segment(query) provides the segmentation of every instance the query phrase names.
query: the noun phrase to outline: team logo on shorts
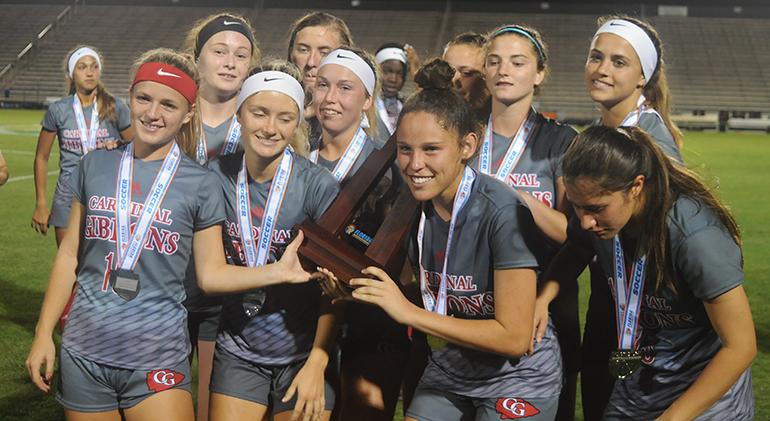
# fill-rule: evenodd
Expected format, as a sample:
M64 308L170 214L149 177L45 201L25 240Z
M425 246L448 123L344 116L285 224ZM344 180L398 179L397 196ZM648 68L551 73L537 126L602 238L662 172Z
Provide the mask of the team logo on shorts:
M501 414L501 419L516 419L528 417L536 415L540 413L538 409L525 400L516 398L499 398L496 404L496 409L499 414Z
M183 374L174 372L170 370L154 370L147 374L147 384L149 389L157 393L174 387L182 381L185 377Z

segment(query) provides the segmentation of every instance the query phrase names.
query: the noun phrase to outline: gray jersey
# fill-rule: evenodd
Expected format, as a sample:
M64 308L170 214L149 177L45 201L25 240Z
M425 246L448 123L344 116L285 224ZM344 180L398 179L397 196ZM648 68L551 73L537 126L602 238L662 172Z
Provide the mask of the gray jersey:
M211 127L202 123L203 130L205 137L207 152L207 158L210 159L215 156L221 155L230 129L234 118L230 117L216 127ZM236 147L236 151L243 151L243 146L239 140Z
M184 303L185 307L191 312L199 312L216 311L221 307L222 297L210 296L207 295L198 287L193 258L192 257L187 269L187 274L185 280L185 286L187 298ZM230 129L232 121L232 116L216 127L212 127L202 124L206 142L206 148L207 160L216 156L220 156L222 151ZM239 139L236 149L238 152L243 151L243 147Z
M626 379L617 381L611 400L615 406L635 419L654 419L676 400L697 378L722 346L704 308L703 301L710 300L742 284L744 279L741 250L715 215L703 203L688 197L678 198L668 216L667 225L669 232L669 255L672 261L670 277L677 292L663 285L655 292L653 273L648 272L641 308L638 338L643 357L642 368ZM581 228L579 220L574 216L570 221L568 232L570 241L596 253L599 264L607 277L603 288L614 289L613 240L601 240ZM740 416L753 410L753 396L749 368L728 394L717 405L723 419L745 419ZM626 268L631 267L633 257L626 253Z
M576 130L571 126L563 125L538 113L536 117L536 126L517 164L505 182L517 189L525 191L552 208L557 208L555 181L562 176L561 163L567 149L577 134ZM514 137L506 137L493 132L491 166L492 175L496 174ZM479 170L479 156L475 155L467 164L475 170Z
M375 149L379 150L385 145L369 135L368 134L359 155L344 178L344 179L339 182L344 185L346 181L350 179L358 170L363 164L368 157ZM332 172L333 172L339 160L331 161L326 160L319 152L316 164L321 166ZM311 145L311 151L316 150L320 147L321 141L320 136L319 139Z
M467 203L458 215L447 270L447 315L467 319L494 319L494 271L518 268L538 268L538 263L530 248L530 243L539 240L532 217L520 195L500 181L478 173ZM535 346L535 352L518 360L474 350L450 343L441 350L433 350L421 381L446 391L468 397L483 397L515 396L519 398L541 398L558 396L561 385L561 358L558 344L554 336L553 329L550 325L543 341ZM431 290L436 294L440 283L449 224L436 214L430 202L425 202L424 209L426 217L422 261ZM407 253L413 267L417 267L418 259L416 231L406 241Z
M116 239L115 218L117 174L124 147L109 151L102 149L91 152L83 159L67 182L78 201L85 206L85 222L77 277L78 287L61 344L74 354L101 364L135 370L175 365L187 358L190 348L186 326L186 312L182 304L185 297L183 282L188 261L192 251L192 239L195 231L220 223L225 217L221 185L215 174L184 155L147 235L147 239L134 271L141 278L139 295L131 301L125 301L112 291L108 284L108 268L115 268ZM164 160L144 161L135 158L133 166L131 224L136 221Z
M262 366L277 366L290 364L307 358L312 347L319 315L319 303L321 291L314 281L302 284L277 285L267 288L267 298L263 307L255 317L250 318L245 315L242 304L243 293L226 297L224 301L217 343L233 354L240 358ZM303 157L293 154L293 165L272 236L269 264L279 260L286 246L296 234L293 227L307 219L317 220L336 197L339 191L339 185L329 171L313 164ZM210 162L210 167L217 173L224 188L226 214L225 229L231 240L239 262L245 262L238 221L238 208L236 191L238 174L243 158L243 152L216 158ZM258 242L263 214L272 180L261 183L249 179L249 192L254 239Z
M670 157L676 162L681 164L683 161L681 154L671 134L659 113L654 108L646 108L637 122L636 127L640 128L650 135L658 146L662 149L664 153ZM600 118L591 123L591 125L601 125L602 119Z
M58 138L60 153L59 163L60 171L57 185L63 185L75 167L84 155L78 126L73 108L74 93L52 104L45 113L40 125L47 131L56 132ZM115 98L115 109L118 119L117 123L107 119L99 120L99 128L97 132L97 142L117 141L120 137L120 132L131 126L129 109L122 100ZM89 128L93 106L93 102L83 109L83 113L86 124ZM70 196L67 205L72 204Z

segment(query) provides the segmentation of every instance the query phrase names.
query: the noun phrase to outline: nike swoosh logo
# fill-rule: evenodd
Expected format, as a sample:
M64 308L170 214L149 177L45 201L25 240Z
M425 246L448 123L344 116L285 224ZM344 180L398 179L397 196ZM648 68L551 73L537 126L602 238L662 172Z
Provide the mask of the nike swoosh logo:
M621 23L616 22L612 22L611 21L610 26L625 26L623 27L627 26Z
M273 78L266 78L265 77L264 82L270 82L278 80L283 80L283 78L277 77Z
M346 56L341 55L343 54L338 54L337 58L338 57L339 58L351 60L354 60L354 58Z
M223 23L225 25L239 25L242 23L237 21L232 22L224 20Z
M181 76L171 73L167 72L163 72L162 68L158 70L157 74L161 76L169 76L179 78L181 78Z

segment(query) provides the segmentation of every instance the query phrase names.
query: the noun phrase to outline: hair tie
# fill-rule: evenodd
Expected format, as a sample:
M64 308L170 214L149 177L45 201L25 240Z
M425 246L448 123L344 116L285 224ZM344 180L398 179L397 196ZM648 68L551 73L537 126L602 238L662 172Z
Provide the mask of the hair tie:
M280 71L265 71L253 75L246 79L243 84L237 100L236 110L239 111L243 103L250 97L258 92L269 91L279 92L288 96L296 103L299 111L299 119L298 126L302 124L303 118L305 95L304 90L299 82L292 76Z
M371 67L360 57L352 51L345 49L337 49L328 54L322 61L318 68L319 72L323 66L330 64L335 64L346 68L352 71L360 79L369 95L373 97L376 80L375 74Z
M144 81L150 81L162 84L172 88L181 94L190 103L195 103L198 86L191 77L179 69L169 64L153 62L142 64L138 69L132 84L132 88L138 83Z

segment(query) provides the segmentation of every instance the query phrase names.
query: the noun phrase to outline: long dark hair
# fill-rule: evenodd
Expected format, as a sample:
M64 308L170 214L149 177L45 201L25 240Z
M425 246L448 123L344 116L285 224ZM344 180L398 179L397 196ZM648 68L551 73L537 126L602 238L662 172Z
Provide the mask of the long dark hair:
M672 282L668 275L669 260L667 219L670 211L679 198L685 196L693 198L702 203L714 213L730 234L737 245L741 246L740 229L729 208L716 197L708 186L702 182L696 174L687 169L676 166L671 161L647 133L636 127L613 128L604 126L593 126L579 134L567 151L563 160L563 177L565 184L573 185L579 181L591 181L599 187L598 195L620 192L627 193L632 187L637 176L642 174L645 178L642 194L643 212L642 231L648 258L648 266L655 275L655 290L663 283L674 291Z

